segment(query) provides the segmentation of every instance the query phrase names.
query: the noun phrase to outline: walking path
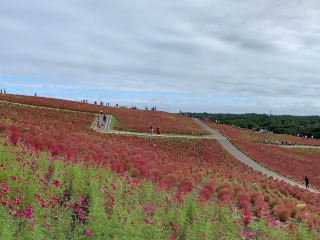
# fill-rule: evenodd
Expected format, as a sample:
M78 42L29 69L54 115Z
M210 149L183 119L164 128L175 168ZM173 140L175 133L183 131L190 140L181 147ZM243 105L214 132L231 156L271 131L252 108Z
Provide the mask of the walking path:
M133 135L151 137L163 137L182 138L188 138L213 139L214 137L213 135L193 136L193 135L173 134L168 134L164 133L158 134L155 133L151 135L150 133L129 132L125 131L110 130L110 125L112 116L110 115L106 115L108 121L104 122L103 119L103 114L97 114L91 126L92 129L98 132L103 133L113 134L120 135ZM98 128L98 124L99 122L100 128ZM98 117L99 117L99 121L98 122Z
M301 183L283 176L277 173L266 168L253 160L249 157L247 156L238 149L232 144L222 135L209 127L196 118L192 118L196 123L212 133L219 143L232 155L242 162L249 166L258 171L261 171L262 174L266 174L267 176L271 176L275 179L283 180L283 181L292 185L297 185L302 188L305 188L305 185ZM310 191L317 193L320 193L319 189L311 188L310 186Z
M279 147L292 148L320 148L320 146L316 146L306 145L278 145Z
M186 138L215 139L232 155L242 162L256 170L261 172L262 174L266 174L267 176L271 176L275 179L283 180L283 181L292 185L296 185L302 188L305 188L305 185L301 183L283 176L266 168L247 156L238 149L232 144L222 135L218 132L209 127L196 118L192 118L195 123L212 133L212 135L199 136L187 135L165 134L155 134L131 132L118 131L114 130L109 130L112 116L110 115L106 115L107 119L106 122L103 122L103 115L98 114L95 116L95 120L91 126L92 129L101 133L117 134L126 135L133 135L153 137L163 137ZM31 105L11 102L0 100L2 102L20 105L32 107L46 108L48 109L69 111L72 112L77 112L77 111L38 106ZM320 146L296 146L281 146L284 147L310 147L319 148ZM309 190L316 193L320 193L319 190L311 187ZM99 120L100 128L98 128L97 119L99 115Z
M121 131L109 130L109 125L102 128L101 126L99 130L97 127L97 120L92 127L97 131L103 133L109 133L127 135L133 135L153 137L176 137L189 138L216 139L229 153L239 160L255 170L259 171L263 174L266 174L268 177L271 176L275 179L278 179L279 181L283 181L292 185L296 185L302 188L305 188L305 185L297 181L290 179L275 172L263 166L252 159L246 155L237 148L231 143L223 135L209 127L196 118L192 118L193 121L208 131L212 133L211 135L199 136L184 135L162 134L159 135L155 134L152 135L148 133L144 133L128 132ZM318 189L310 187L310 192L320 193ZM103 123L101 119L102 119L101 114L99 118L100 119L99 124L101 125Z

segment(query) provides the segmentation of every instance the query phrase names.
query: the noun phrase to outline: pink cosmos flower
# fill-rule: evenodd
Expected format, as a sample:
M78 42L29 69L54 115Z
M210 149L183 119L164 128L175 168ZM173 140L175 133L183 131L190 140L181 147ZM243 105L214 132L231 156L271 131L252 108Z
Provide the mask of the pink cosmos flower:
M4 185L3 188L3 190L8 190L10 188L8 186Z
M86 218L82 216L80 216L80 219L85 220Z
M53 184L57 187L60 185L60 181L56 180L55 179Z
M88 230L87 229L86 233L88 236L92 236L92 233Z
M151 210L156 211L156 210L155 206L151 205L150 208Z

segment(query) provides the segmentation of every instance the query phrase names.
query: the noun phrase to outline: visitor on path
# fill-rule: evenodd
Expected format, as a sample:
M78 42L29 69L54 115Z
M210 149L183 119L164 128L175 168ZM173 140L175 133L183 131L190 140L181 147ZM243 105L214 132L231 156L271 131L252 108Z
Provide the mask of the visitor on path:
M101 116L103 112L101 109L100 112Z
M305 180L306 184L306 188L309 188L309 180L307 175L306 174Z
M267 144L267 138L264 139L264 144Z
M2 93L2 88L1 90L1 95Z
M100 128L100 120L98 115L97 120L97 128Z
M4 87L4 94L6 94L6 89Z
M161 128L157 127L157 134L160 134L160 129Z
M276 140L275 144L278 145L278 140Z
M150 129L150 133L152 136L153 132L153 126L151 124Z
M107 119L106 115L104 114L103 118L103 122L106 123L106 119Z

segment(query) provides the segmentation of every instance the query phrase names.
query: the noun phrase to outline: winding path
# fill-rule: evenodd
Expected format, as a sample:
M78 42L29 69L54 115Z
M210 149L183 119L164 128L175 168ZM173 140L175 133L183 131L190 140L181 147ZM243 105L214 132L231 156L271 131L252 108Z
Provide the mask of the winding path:
M218 132L209 127L200 121L199 119L193 118L194 121L199 125L205 129L211 132L217 141L232 155L242 162L249 166L258 171L261 171L262 174L266 174L267 176L271 176L275 179L279 179L280 181L284 180L283 181L292 185L296 185L302 188L305 188L305 185L301 183L283 176L277 173L266 168L249 157L242 152L232 144L222 135ZM317 193L320 193L318 189L310 187L310 191Z
M246 155L237 148L231 143L223 135L216 131L211 128L196 118L192 118L193 121L200 126L211 133L211 135L199 136L184 135L162 134L158 135L153 133L153 135L146 133L127 132L121 131L109 130L109 125L104 124L102 120L102 114L99 118L100 129L97 128L97 121L93 122L92 128L97 131L103 133L115 134L132 135L144 136L153 137L174 137L189 138L216 139L223 148L240 161L244 163L248 166L253 168L255 170L259 171L263 174L266 174L269 178L271 175L274 179L278 179L279 181L283 181L292 185L296 185L302 188L305 188L305 185L297 181L290 179L271 170L263 166L252 159ZM318 189L310 187L310 192L320 193ZM107 119L111 118L110 114Z
M109 128L111 121L112 115L106 115L106 122L103 121L103 115L97 114L94 118L94 120L90 127L94 130L101 133L115 134L128 135L132 135L152 137L165 137L184 138L215 139L232 155L242 162L256 170L268 176L272 176L274 179L278 179L292 185L296 185L302 188L305 188L305 185L301 183L283 176L277 173L266 168L249 157L243 153L237 148L227 140L227 138L222 135L218 132L209 127L202 122L196 118L192 118L193 121L211 133L211 135L199 136L186 135L170 134L154 134L144 133L130 132L111 130ZM66 111L72 112L76 112L76 111L39 106L37 106L0 100L2 102L12 104L22 105L30 107L35 107ZM310 192L320 193L318 189L310 187ZM290 146L293 147L316 147L314 146ZM100 128L98 128L97 119L99 115L99 120Z

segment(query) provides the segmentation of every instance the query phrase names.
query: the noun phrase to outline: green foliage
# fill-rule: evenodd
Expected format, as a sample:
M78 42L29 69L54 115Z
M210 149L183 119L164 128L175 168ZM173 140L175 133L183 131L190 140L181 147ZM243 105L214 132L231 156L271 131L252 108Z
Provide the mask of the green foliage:
M117 120L116 119L114 116L111 116L111 119L109 128L110 130L114 130L114 126L115 126Z
M297 135L297 134L311 136L320 139L320 116L304 116L282 115L254 114L256 113L238 114L234 114L226 113L228 114L219 113L215 114L203 113L191 113L183 113L189 116L208 120L214 122L218 120L223 124L239 126L243 128L251 129L254 128L258 129L260 128L280 134Z
M5 184L8 188L5 193L2 189L2 202L10 201L14 209L10 209L7 205L0 205L0 239L106 239L110 238L121 239L198 239L206 237L210 239L220 238L227 239L236 239L245 231L242 219L242 213L232 203L212 202L203 203L198 199L196 191L185 196L178 196L156 187L152 180L143 178L139 179L133 179L123 174L114 173L110 169L83 162L79 159L61 159L29 149L25 146L17 147L11 145L7 146L0 142L0 159L3 166L0 173L0 180L6 179ZM257 240L264 235L275 236L280 233L287 239L291 234L273 226L269 226L264 220L260 220L255 224L249 225ZM32 206L32 214L28 217L24 215L16 215L17 211L25 210L26 206ZM303 226L298 234L304 237L311 237L310 233ZM14 203L14 199L20 199L19 205ZM19 181L13 179L19 177Z

